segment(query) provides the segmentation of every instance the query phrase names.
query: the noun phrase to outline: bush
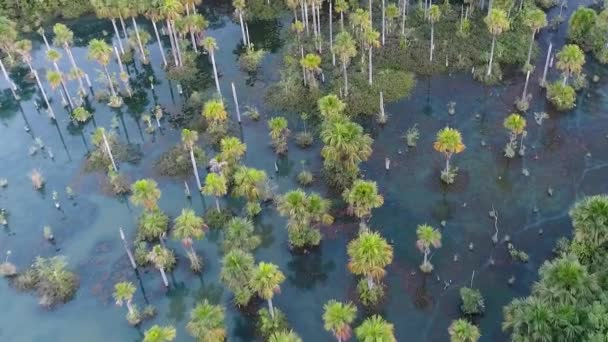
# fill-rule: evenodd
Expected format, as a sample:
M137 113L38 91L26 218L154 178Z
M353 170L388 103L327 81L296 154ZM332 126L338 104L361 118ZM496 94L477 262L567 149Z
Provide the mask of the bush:
M361 303L368 307L377 305L384 296L384 290L382 284L376 284L370 289L367 279L362 279L358 282L357 289Z
M286 317L278 308L274 308L274 319L270 314L269 310L267 308L263 308L258 311L258 324L257 324L260 335L266 339L275 333L283 331L288 329L289 327Z
M314 176L313 176L312 172L311 172L307 170L303 170L298 174L297 179L298 183L303 186L307 186L311 184L314 180Z
M485 306L483 296L479 290L466 287L462 287L460 290L460 295L462 303L460 308L463 313L467 315L471 315L482 314L485 310Z
M185 149L182 145L176 145L161 155L154 165L155 170L162 176L179 177L190 177L193 173L192 165L189 151ZM199 167L207 164L207 159L204 151L200 147L196 146L193 149L196 162Z
M295 139L297 146L304 148L310 147L313 144L314 140L312 133L308 132L300 132L296 134Z
M207 210L204 216L204 220L210 228L215 229L223 229L228 222L232 216L232 212L228 209L224 208L219 212L213 207Z
M32 266L23 273L19 274L14 280L14 284L18 289L25 290L35 291L40 298L39 303L44 306L50 307L62 303L64 303L72 299L78 288L78 280L75 274L67 269L67 263L64 256L55 256L57 257L46 258L38 257Z
M260 64L266 53L266 51L262 49L255 50L253 47L247 47L244 53L240 55L238 62L241 69L247 72L254 72L258 69Z
M292 247L297 248L302 248L310 246L319 246L321 239L321 235L319 230L313 228L307 227L302 227L298 228L289 228L288 233L289 242Z
M547 86L547 99L555 106L557 110L563 111L568 110L574 108L576 99L576 93L573 87L566 85L559 81L557 81Z
M141 215L139 219L138 226L137 239L144 241L158 241L161 236L167 231L169 218L161 211L159 209L149 212L145 212Z

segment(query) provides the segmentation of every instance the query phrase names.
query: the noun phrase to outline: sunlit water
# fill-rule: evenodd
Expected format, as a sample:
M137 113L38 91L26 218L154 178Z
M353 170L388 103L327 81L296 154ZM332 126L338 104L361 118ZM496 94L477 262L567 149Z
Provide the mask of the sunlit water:
M386 204L372 213L371 228L378 230L395 246L395 260L388 268L386 299L377 311L394 324L398 341L446 340L448 323L459 316L459 288L471 283L483 292L488 312L479 321L484 342L507 339L500 329L503 307L513 297L526 295L541 263L550 256L555 240L571 230L567 211L577 197L608 191L606 139L608 88L605 68L591 61L586 68L589 78L596 73L601 79L580 94L575 111L557 114L546 103L538 84L549 39L557 46L563 45L566 23L557 31L540 34L541 51L530 87L534 98L528 115L527 156L508 160L501 155L508 137L501 123L524 87L521 72L510 75L500 87L484 87L465 74L420 78L411 97L385 106L391 118L384 128L368 122L365 129L374 136L374 153L363 169L366 178L377 181ZM149 45L152 69L128 68L139 100L113 111L104 104L93 103L95 122L89 122L82 132L70 125L67 112L61 108L58 94L46 87L53 98L57 125L36 109L35 101L40 101L32 83L23 81L23 73L12 73L22 90L22 102L14 103L3 79L0 84L4 101L0 113L0 177L9 179L9 187L0 191L0 206L10 211L9 226L0 237L0 252L12 250L11 261L23 269L37 256L66 255L82 282L74 300L51 311L40 308L34 295L15 292L5 280L0 281L1 341L138 341L150 323L171 324L178 328L178 341L191 340L184 329L191 309L204 298L225 305L228 341L255 341L254 318L233 308L230 295L218 281L221 235L214 230L194 246L204 258L204 273L193 275L178 240L168 242L180 258L177 269L170 275L171 289L164 290L159 273L151 269L133 274L117 233L122 226L132 238L140 210L101 191L105 175L83 173L83 158L91 147L90 136L96 125L109 128L112 116L119 116L119 140L139 145L144 157L138 165L121 164L130 181L150 176L158 181L162 191L160 207L174 218L183 207L192 206L200 215L212 202L194 195L192 202L185 199L182 180L161 177L151 168L160 154L179 142L179 131L165 121L162 133L147 135L138 115L160 103L170 114L178 114L184 101L174 84L166 81L156 43ZM264 241L255 254L257 260L275 262L288 277L274 303L286 314L292 327L306 341L331 341L331 335L322 329L322 306L329 299L356 301L356 279L346 269L346 244L357 234L354 222L340 211L335 225L323 231L324 239L319 249L299 256L288 251L285 222L272 207L266 207L255 224ZM241 131L235 123L234 130L249 147L243 163L266 171L281 192L295 188L301 160L306 160L318 176L321 166L319 143L305 151L291 144L288 156L278 162L280 172L274 173L275 156L269 145L265 120L274 114L263 101L267 86L278 80L281 48L280 22L250 24L253 44L271 50L254 81L238 69L236 62L241 29L229 19L226 7L205 12L213 22L208 34L216 38L220 47L216 58L222 75L221 84L231 115L235 118L229 82L235 82L242 113L246 105L257 106L264 115L259 123L244 119ZM443 158L431 148L436 132L447 124L462 131L467 150L453 159L460 171L455 184L446 188L438 181ZM115 283L126 279L140 285L134 299L140 308L149 302L159 310L158 317L139 328L129 327L124 317L127 309L114 306L111 294ZM80 66L96 81L99 67L86 58L86 41L113 31L109 22L85 18L69 23L78 37L73 51ZM415 227L425 222L439 228L444 220L443 247L431 256L436 271L425 278L418 269L422 256L415 247ZM512 262L504 242L493 245L494 223L487 214L493 207L498 211L499 241L509 234L515 247L530 253L529 263ZM33 169L41 169L47 183L44 192L34 192L27 175ZM416 148L408 149L402 136L407 128L417 124L422 134ZM214 93L210 67L204 55L201 59L206 99ZM35 36L34 61L42 77L45 73L44 46ZM53 161L44 150L30 157L27 153L38 136L55 155ZM57 243L49 244L41 234L43 225L52 226ZM531 113L547 110L551 118L538 127ZM60 192L61 210L56 210L50 197L53 190ZM319 181L310 189L335 198ZM76 191L76 199L70 202L63 191L67 185ZM447 115L448 102L456 102L456 115ZM149 88L149 72L158 81L153 90ZM357 324L369 313L361 305ZM391 170L384 171L384 158L391 158ZM60 62L63 70L69 69L66 57ZM299 124L291 114L292 131ZM74 94L78 83L71 81L70 90ZM229 201L239 211L242 202ZM111 63L112 72L118 72L118 65ZM511 287L507 282L513 275L515 282ZM549 78L559 77L553 69ZM151 30L142 19L141 26Z

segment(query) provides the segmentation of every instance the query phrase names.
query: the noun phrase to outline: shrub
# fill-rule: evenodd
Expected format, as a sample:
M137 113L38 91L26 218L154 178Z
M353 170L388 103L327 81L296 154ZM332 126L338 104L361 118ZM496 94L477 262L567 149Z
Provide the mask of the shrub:
M563 111L571 109L575 107L576 94L574 88L568 85L563 85L563 82L557 81L548 86L547 91L547 98L558 110Z
M374 306L378 304L384 295L384 290L382 284L377 284L370 289L367 279L362 279L358 282L357 289L361 302L366 306Z
M151 241L157 241L167 230L169 218L162 211L158 210L148 212L144 212L139 219L137 236L138 240Z
M155 163L154 168L160 175L174 177L189 177L193 172L189 151L185 149L182 145L177 145L163 153ZM199 167L207 164L207 158L205 152L200 147L196 146L193 149L196 162Z
M466 287L462 287L460 290L460 295L462 303L460 307L461 311L465 314L470 315L482 314L485 310L485 306L483 296L479 290Z
M35 291L40 298L39 303L44 306L53 306L71 300L78 288L78 281L76 275L67 268L67 263L64 256L54 256L56 257L46 258L38 257L32 266L23 273L18 275L15 280L15 286L20 289L25 290Z
M258 310L258 324L257 324L260 335L266 339L275 333L283 331L288 329L289 327L286 317L278 308L274 308L274 319L270 314L269 310L265 308Z
M266 53L266 51L262 49L257 50L252 47L247 47L244 53L240 55L238 62L241 69L247 72L254 72L258 69L260 64Z

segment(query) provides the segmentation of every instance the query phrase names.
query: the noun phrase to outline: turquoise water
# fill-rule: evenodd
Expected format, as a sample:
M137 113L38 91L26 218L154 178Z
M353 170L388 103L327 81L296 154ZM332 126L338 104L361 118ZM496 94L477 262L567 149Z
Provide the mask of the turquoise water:
M374 138L374 154L362 168L366 178L377 181L386 203L374 212L371 224L395 246L395 260L388 268L386 299L377 311L394 324L398 341L446 340L448 323L459 316L459 287L469 284L475 270L474 285L485 295L487 312L478 320L484 341L506 340L500 329L503 307L511 298L526 295L540 265L549 255L556 239L571 230L566 211L578 197L608 191L606 138L608 81L605 68L591 61L586 67L587 74L601 77L580 94L575 111L556 113L544 101L544 92L537 87L549 39L559 47L563 45L566 23L554 32L540 34L541 52L530 87L534 98L528 115L527 156L508 160L501 155L508 137L501 123L524 87L521 73L508 74L503 85L489 88L473 81L468 73L420 78L410 98L387 104L389 123L382 128L369 121L364 125ZM134 274L122 249L118 226L134 237L139 210L125 200L108 196L102 189L106 176L83 172L83 163L95 125L109 128L113 115L119 118L119 140L139 146L144 158L134 166L123 162L120 167L131 181L148 176L158 181L163 194L159 206L173 218L183 207L192 206L200 215L212 203L210 198L185 199L182 180L158 176L152 167L160 154L179 142L179 130L165 121L162 134L147 135L138 115L160 103L172 116L178 114L184 101L174 84L166 81L157 45L150 43L151 69L129 67L139 100L115 111L103 104L93 103L95 119L81 131L70 126L67 112L60 107L58 94L53 94L57 125L36 109L35 102L40 102L32 82L23 80L24 71L12 73L22 91L22 101L14 103L3 79L0 112L0 178L7 178L10 186L0 191L0 206L10 213L8 228L0 236L0 253L11 249L11 261L23 270L36 256L66 255L81 280L75 299L50 311L41 308L33 295L14 291L5 280L0 281L1 318L0 337L1 341L137 341L151 324L172 324L178 328L178 342L191 340L185 330L190 309L203 298L225 305L228 341L254 341L254 315L240 312L231 305L231 295L218 281L221 235L214 230L194 246L204 259L204 273L193 275L178 240L168 242L179 258L177 269L170 275L171 288L165 291L159 273L151 269ZM288 277L274 302L287 316L293 329L306 341L331 341L331 335L322 329L322 305L331 299L356 301L356 279L346 270L346 244L357 234L356 224L338 207L336 224L325 230L321 247L306 254L293 254L288 249L285 221L268 205L255 223L264 244L255 254L256 260L275 262ZM207 33L217 39L220 49L216 56L222 77L221 86L234 120L230 83L235 81L242 113L246 105L257 106L265 119L277 114L263 102L267 87L277 80L285 21L250 24L252 42L270 50L254 80L236 66L241 29L227 17L227 7L203 8L213 23ZM242 131L235 122L232 128L249 147L243 163L266 171L281 193L295 188L301 160L306 160L318 176L321 169L318 141L310 150L301 150L291 143L287 157L278 161L279 173L274 172L275 157L270 146L265 122L243 120ZM438 179L443 158L431 148L436 132L447 124L462 131L467 150L453 159L460 171L455 184L445 188ZM111 297L114 283L127 279L139 285L134 301L141 307L150 302L160 310L156 318L139 328L130 327L124 318L127 309L116 307ZM86 41L113 32L109 22L84 18L68 23L78 38L74 52L79 64L95 81L99 66L86 58ZM422 258L415 246L415 227L424 222L439 228L444 220L443 247L432 255L435 273L425 277L417 270ZM508 233L514 245L531 255L527 264L511 261L505 243L492 244L493 221L487 216L493 205L498 212L499 241ZM201 89L209 99L215 90L206 56L201 56ZM40 169L46 180L45 192L34 192L27 175L33 169ZM422 133L417 147L408 150L402 135L415 123ZM46 64L43 44L35 37L34 61L42 77ZM54 160L44 151L27 155L37 136L53 152ZM41 234L43 225L51 225L57 242L49 244ZM546 111L551 117L538 127L532 113ZM309 189L336 198L320 181ZM61 210L55 209L50 195L54 189L60 193ZM76 191L75 201L67 200L64 189L68 185ZM455 116L446 113L449 101L457 102ZM158 83L151 90L146 79L151 72ZM370 313L360 306L357 324ZM390 172L384 170L384 157L392 159ZM293 132L297 126L294 115L288 115ZM60 66L67 71L68 61L64 58ZM75 93L77 82L70 82L70 90ZM512 286L506 284L511 275L516 279ZM118 65L111 63L112 72L118 72ZM529 176L522 175L522 168L529 170ZM143 20L139 25L151 30ZM549 77L557 78L555 69Z

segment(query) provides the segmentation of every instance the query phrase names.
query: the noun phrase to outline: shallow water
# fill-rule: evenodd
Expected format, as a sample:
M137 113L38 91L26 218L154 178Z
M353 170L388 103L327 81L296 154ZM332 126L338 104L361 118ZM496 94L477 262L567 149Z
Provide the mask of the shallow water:
M558 31L540 34L541 51L530 87L534 98L528 115L527 156L508 160L501 155L508 137L501 123L524 86L522 74L513 74L499 87L486 87L473 81L468 73L420 78L410 98L386 105L390 118L385 128L369 122L365 127L374 137L374 154L362 168L366 177L377 181L386 203L373 214L371 225L394 245L396 259L388 269L386 299L377 311L394 324L398 341L446 340L449 322L459 316L459 287L469 284L475 270L474 285L485 295L487 312L479 320L483 341L506 340L500 329L503 307L511 298L526 295L541 263L550 255L556 239L570 232L567 210L578 197L608 191L606 138L608 86L606 69L590 61L586 67L587 74L601 77L580 95L575 111L557 114L546 103L538 86L548 42L562 46L567 23L563 23ZM212 231L194 247L204 256L204 271L201 276L191 274L179 241L168 241L180 259L177 269L170 275L171 289L164 290L159 273L150 269L135 275L131 270L117 233L120 226L132 237L140 210L101 191L105 176L83 173L83 159L91 145L89 137L95 125L109 128L113 115L119 118L119 140L139 145L144 156L138 165L121 164L130 181L150 176L158 181L163 194L159 206L173 218L183 207L191 206L200 214L213 202L194 196L191 202L184 197L182 181L158 176L151 168L158 156L179 141L179 131L166 122L162 134L148 135L138 117L159 103L171 114L178 114L184 101L174 84L165 79L157 44L150 44L151 69L157 83L152 91L141 65L129 69L139 98L118 111L94 102L95 122L89 122L82 132L70 126L67 112L60 107L58 94L53 93L57 125L36 109L35 101L41 102L31 81L23 81L23 72L13 74L22 90L22 101L13 104L5 80L1 79L0 135L3 143L0 153L0 177L9 179L9 187L0 191L0 206L10 211L9 226L0 237L0 253L11 249L11 261L23 269L37 256L67 255L82 284L74 300L51 311L40 309L34 296L17 292L0 280L0 299L3 309L0 339L4 341L80 341L137 341L150 323L138 329L129 326L124 318L126 310L115 306L111 297L114 283L127 279L140 285L134 301L141 307L148 301L160 311L153 323L176 325L179 341L191 340L184 329L191 309L203 297L227 306L226 323L230 341L255 341L253 319L231 307L231 296L219 282L219 233ZM356 300L356 279L346 269L346 245L357 233L352 218L341 217L325 231L321 248L303 256L289 253L284 221L268 206L255 223L264 243L255 254L256 260L275 262L288 277L274 303L285 312L294 330L306 341L331 341L331 335L322 329L322 305L330 299ZM263 101L267 86L277 80L280 61L282 21L250 24L252 42L271 51L253 81L236 66L236 53L240 48L240 28L228 19L226 7L204 7L205 16L213 21L208 34L216 38L220 49L216 56L222 76L221 87L231 114L235 118L229 82L235 82L242 113L247 105L258 106L265 118L275 114ZM319 142L306 152L291 144L288 156L278 162L280 172L274 173L274 158L264 120L256 123L244 118L242 130L235 128L249 148L243 163L267 171L282 193L294 188L301 160L307 160L313 171L320 171ZM453 160L460 169L455 185L445 188L438 179L443 158L431 148L437 130L447 125L461 129L467 149ZM69 23L78 38L74 52L79 65L95 80L100 67L86 58L86 41L113 31L109 22L83 18ZM443 247L433 254L434 273L426 278L417 270L422 258L415 246L415 227L423 222L438 227L443 220ZM509 234L515 246L528 252L531 260L526 264L511 261L504 243L492 245L493 221L487 216L493 205L498 212L499 239ZM199 65L204 66L201 87L208 99L215 90L209 64L203 56ZM421 133L418 147L408 150L402 137L406 129L417 123ZM33 191L27 173L40 168L47 182L44 193ZM33 58L42 78L46 67L43 44L37 39ZM43 150L30 157L27 152L38 136L56 157L51 160ZM57 241L54 246L43 240L42 226L51 225ZM538 127L531 113L546 110L551 118ZM53 190L59 191L63 210L56 210L50 197ZM74 188L77 200L71 202L65 197L65 186ZM319 181L310 189L334 197ZM456 101L456 115L447 115L448 102ZM392 159L390 172L384 171L384 157ZM357 324L368 314L361 305ZM517 279L512 287L506 284L511 275ZM69 88L74 94L78 82L72 81ZM64 58L60 65L66 71L69 62ZM521 173L524 167L530 171L528 178ZM112 72L118 72L117 64L111 63ZM558 78L555 69L549 78ZM546 195L550 186L554 196ZM142 19L141 26L151 30Z

